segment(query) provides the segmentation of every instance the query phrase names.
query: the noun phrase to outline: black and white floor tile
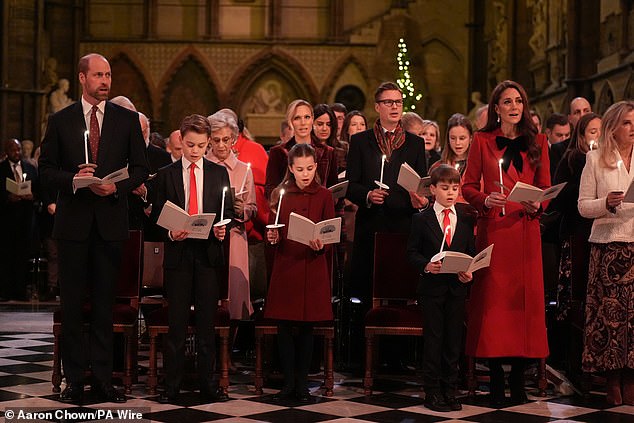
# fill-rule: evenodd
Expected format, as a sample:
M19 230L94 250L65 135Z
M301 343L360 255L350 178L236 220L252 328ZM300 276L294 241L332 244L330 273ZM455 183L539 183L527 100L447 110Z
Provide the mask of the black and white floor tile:
M15 422L5 413L7 409L25 408L43 410L66 410L69 416L82 416L81 412L109 408L142 410L144 421L190 423L215 421L219 422L379 422L383 423L398 422L472 422L491 423L498 422L531 423L557 422L618 423L634 422L634 406L608 407L600 393L594 394L588 399L556 396L541 398L530 396L531 403L499 409L489 408L486 393L482 393L473 398L463 398L464 409L460 412L440 413L431 411L422 406L423 398L420 386L402 377L377 377L373 395L364 397L360 379L336 373L335 395L329 398L321 396L318 379L314 379L312 404L274 402L271 395L278 390L267 386L262 396L255 395L249 370L232 375L230 393L231 401L209 405L201 403L196 392L185 392L176 405L163 405L156 402L156 396L147 395L144 384L145 378L140 376L139 384L134 385L129 401L123 405L97 403L87 392L82 408L57 402L58 394L52 393L51 378L53 342L52 333L32 333L0 332L0 422ZM140 367L148 365L141 356ZM87 421L77 417L66 421Z

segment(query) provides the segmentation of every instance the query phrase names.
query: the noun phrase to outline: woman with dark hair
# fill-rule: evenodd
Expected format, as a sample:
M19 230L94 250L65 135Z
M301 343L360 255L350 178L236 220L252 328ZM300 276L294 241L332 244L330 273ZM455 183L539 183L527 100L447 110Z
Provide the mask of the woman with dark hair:
M465 199L478 210L477 237L477 250L480 251L491 244L495 244L490 266L476 273L469 303L466 350L468 356L488 358L491 378L491 404L497 407L506 401L503 362L511 362L512 368L510 377L511 399L517 403L527 402L527 397L524 388L524 372L527 359L548 357L546 330L539 216L542 210L541 204L533 202L508 202L499 185L501 177L505 193L519 181L544 189L550 185L548 146L545 136L538 133L530 115L527 97L522 86L512 81L502 81L492 92L488 108L488 121L483 130L475 133L469 153L462 191Z
M335 149L337 137L337 120L335 115L331 108L326 104L317 104L314 108L313 135L321 142Z
M342 125L341 140L350 143L350 137L355 134L366 130L368 125L367 120L364 114L357 110L353 110L347 114Z
M557 320L563 321L567 320L572 294L572 286L584 300L587 283L587 265L589 261L590 247L588 242L593 220L580 216L577 204L581 175L586 162L586 155L589 151L598 149L598 143L601 132L601 117L594 113L589 113L580 118L575 128L571 139L553 178L554 184L567 183L556 199L551 202L551 208L560 212L561 216L561 221L559 229L559 238L561 242L561 254L559 272L559 280L557 290Z
M617 102L610 106L603 116L598 149L587 153L585 166L581 175L578 204L579 213L585 218L594 219L589 239L590 245L590 254L585 323L584 349L581 363L585 372L605 372L607 380L607 403L613 405L634 405L634 208L634 204L624 201L625 193L632 182L633 175L632 160L634 153L634 100Z
M288 151L296 144L309 144L315 149L316 161L318 167L317 171L323 186L331 186L337 183L337 166L334 148L318 141L313 132L314 114L312 105L305 100L297 99L290 103L287 109L286 118L294 130L294 135L288 142L272 147L269 153L269 160L267 165L266 174L265 192L267 199L271 199L271 193L282 181L286 172Z
M273 200L271 210L277 210L282 188L284 193L279 211L279 223L286 225L280 229L267 229L267 240L276 247L274 263L264 312L265 318L278 320L278 342L281 364L284 376L284 384L282 389L275 397L276 401L294 398L302 402L310 402L307 380L313 348L313 329L315 322L332 320L330 273L326 252L331 246L324 246L319 239L311 240L309 246L287 239L287 233L290 213L295 212L313 221L317 222L334 217L334 206L331 193L319 183L315 151L309 144L295 144L288 153L287 172L283 181L272 193ZM270 215L271 222L276 221L273 211ZM293 337L293 328L297 328L297 336Z

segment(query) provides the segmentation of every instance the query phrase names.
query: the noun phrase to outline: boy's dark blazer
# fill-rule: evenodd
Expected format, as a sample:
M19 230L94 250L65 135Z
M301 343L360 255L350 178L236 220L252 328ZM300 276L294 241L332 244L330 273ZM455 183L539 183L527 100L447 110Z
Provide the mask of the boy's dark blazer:
M418 269L421 275L417 289L417 294L437 296L444 295L449 292L455 296L467 295L467 285L460 282L456 274L433 274L424 272L425 267L433 256L439 252L444 235L432 206L428 209L413 216L412 221L412 227L409 238L407 252L410 263ZM456 229L449 249L445 245L445 250L461 252L473 256L475 252L474 221L473 216L465 212L461 205L456 204L457 222Z
M185 210L185 195L182 172L182 160L179 160L159 170L155 179L154 188L154 202L151 217L152 222L156 222L164 205L168 200ZM215 222L219 222L223 187L231 187L228 173L225 167L203 158L203 173L204 177L203 188L203 213L216 213ZM224 262L222 243L215 238L212 228L208 240L200 240L188 239L184 241L174 242L169 240L167 229L159 227L165 246L164 267L168 269L179 267L185 242L202 242L206 244L206 248L211 266L222 266ZM225 202L224 218L234 218L231 190L227 190ZM225 238L229 237L229 224Z

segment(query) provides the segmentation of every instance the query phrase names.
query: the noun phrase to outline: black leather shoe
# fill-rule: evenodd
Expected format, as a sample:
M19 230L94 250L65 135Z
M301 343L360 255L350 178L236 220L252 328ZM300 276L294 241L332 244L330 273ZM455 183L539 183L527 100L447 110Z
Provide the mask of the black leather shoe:
M223 402L230 400L229 399L228 395L223 392L220 388L215 390L201 390L200 393L201 400L206 403L210 403Z
M433 411L442 412L448 412L453 411L440 394L427 394L423 405L427 408Z
M308 389L304 389L296 391L295 396L295 397L299 402L304 403L311 403L312 401L312 397Z
M126 403L127 399L124 393L114 388L111 384L107 383L99 383L92 386L91 390L99 400L104 402L121 403Z
M287 401L296 398L295 393L292 389L283 388L283 389L278 392L278 393L273 395L272 400L275 401Z
M511 394L510 401L513 405L518 405L525 404L529 402L527 395L523 389L518 391L511 390Z
M59 396L59 402L70 403L80 405L83 397L84 388L84 384L74 383L69 383Z
M458 411L462 410L462 406L458 399L453 395L446 395L444 398L445 402L449 407L452 411Z
M161 404L176 404L177 400L177 394L170 394L166 392L162 392L157 399L157 401Z

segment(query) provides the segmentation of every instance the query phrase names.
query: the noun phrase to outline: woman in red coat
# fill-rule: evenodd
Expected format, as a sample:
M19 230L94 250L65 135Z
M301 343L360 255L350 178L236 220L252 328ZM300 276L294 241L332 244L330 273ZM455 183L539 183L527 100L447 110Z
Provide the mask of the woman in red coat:
M545 136L539 134L530 116L530 108L523 87L512 81L503 81L493 90L489 104L487 126L475 134L469 153L462 190L464 198L478 210L477 247L479 251L495 243L490 267L476 273L469 303L466 348L466 355L488 358L491 372L491 403L496 406L505 403L503 361L511 362L512 368L510 377L511 399L518 403L527 402L523 377L527 358L542 358L548 355L546 329L540 234L538 215L543 209L539 203L506 202L506 193L519 181L544 189L550 185L548 148ZM500 173L506 188L503 195L499 186Z
M330 273L325 252L330 246L325 246L317 239L310 242L310 246L286 239L289 217L291 211L304 216L316 223L323 220L335 218L334 205L331 193L319 184L315 151L309 144L297 144L288 152L288 170L283 182L273 192L272 197L279 199L280 189L284 189L279 216L279 223L286 225L280 230L271 228L267 232L267 240L276 246L273 268L265 308L265 318L278 320L278 344L284 379L283 389L276 395L276 399L282 400L294 397L302 402L308 402L310 398L307 386L307 379L313 348L313 327L315 322L332 320ZM292 332L293 327L297 328L298 335L295 341Z

